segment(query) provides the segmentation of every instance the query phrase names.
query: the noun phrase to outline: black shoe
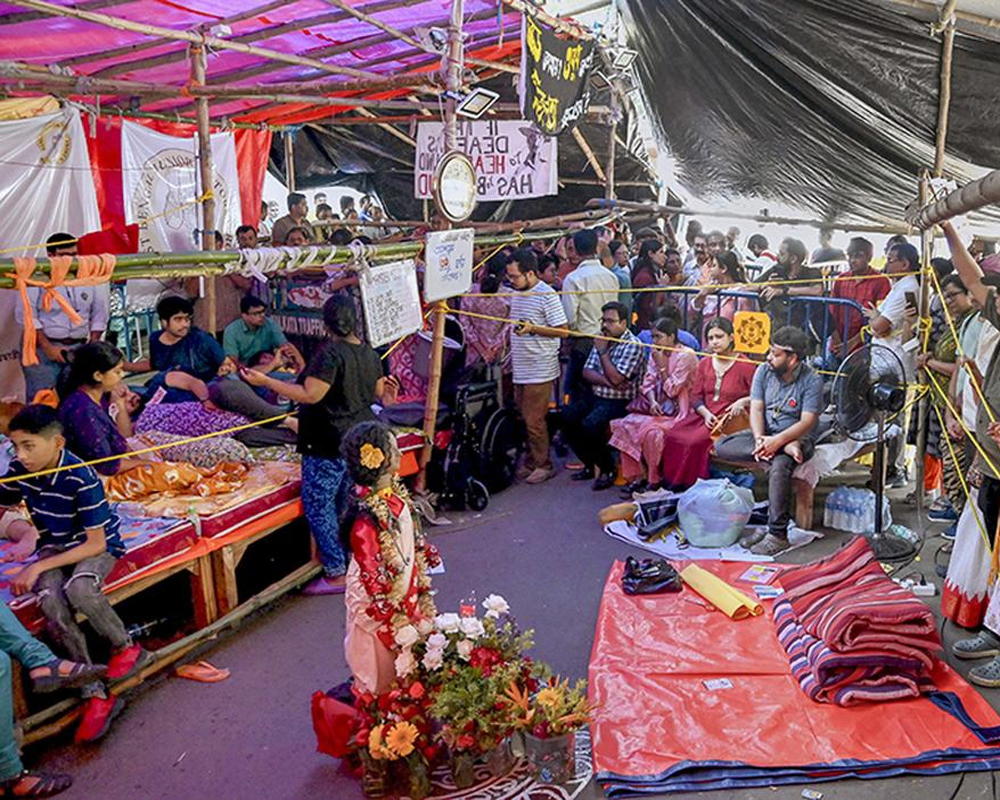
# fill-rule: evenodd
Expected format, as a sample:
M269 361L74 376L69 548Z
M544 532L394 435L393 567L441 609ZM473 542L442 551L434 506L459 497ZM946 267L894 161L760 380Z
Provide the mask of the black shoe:
M594 472L592 468L585 467L571 475L571 480L576 481L584 481L594 479Z
M600 491L609 488L614 484L615 476L611 473L601 473L593 483L592 488L595 491Z

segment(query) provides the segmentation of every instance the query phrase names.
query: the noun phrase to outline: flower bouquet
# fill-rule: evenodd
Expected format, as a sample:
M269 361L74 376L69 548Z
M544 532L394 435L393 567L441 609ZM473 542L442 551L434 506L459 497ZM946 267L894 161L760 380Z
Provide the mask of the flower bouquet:
M572 779L575 773L575 731L589 723L593 707L587 698L586 681L581 680L571 687L568 680L552 677L536 692L529 686L522 686L512 681L505 691L503 703L512 716L515 729L524 733L525 754L536 777L545 782L564 783Z
M440 748L433 741L428 711L430 700L429 694L422 681L400 681L390 691L377 697L369 693L359 694L356 705L360 723L355 740L364 770L363 783L365 794L370 797L385 797L392 793L394 783L401 784L414 800L420 800L430 793L430 770Z
M476 763L486 765L493 775L509 771L513 764L508 741L514 727L511 713L503 701L505 688L513 681L535 681L536 666L523 655L533 644L531 631L522 632L509 612L509 604L499 595L490 595L481 605L486 610L482 618L475 616L475 606L465 606L462 613L442 613L435 618L432 632L414 642L411 648L413 661L419 660L422 677L433 693L428 715L438 725L437 736L449 749L456 786L463 788L473 784Z

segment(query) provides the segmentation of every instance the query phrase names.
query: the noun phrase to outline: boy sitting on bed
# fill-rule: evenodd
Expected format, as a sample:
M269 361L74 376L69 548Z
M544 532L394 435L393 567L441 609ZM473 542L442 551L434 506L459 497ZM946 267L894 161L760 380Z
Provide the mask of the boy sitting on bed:
M38 534L35 559L11 577L11 589L16 596L35 591L52 642L72 661L92 664L84 635L76 620L77 612L86 616L95 632L112 645L107 675L111 681L120 681L136 673L150 657L140 645L133 643L122 622L101 590L103 581L126 550L119 535L119 518L106 501L104 489L92 467L80 466L82 461L65 449L63 430L54 408L32 404L16 415L8 425L16 457L3 479L14 479L0 485L0 506L15 506L24 500ZM86 704L76 741L93 741L103 736L124 704L120 699L110 698L103 683L95 680L81 688ZM24 533L24 526L10 529L8 535L18 542ZM33 475L48 470L60 470L50 474Z

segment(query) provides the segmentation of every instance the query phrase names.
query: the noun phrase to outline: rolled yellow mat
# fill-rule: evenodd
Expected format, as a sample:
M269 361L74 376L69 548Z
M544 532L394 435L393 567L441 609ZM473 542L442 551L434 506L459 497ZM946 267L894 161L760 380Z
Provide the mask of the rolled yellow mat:
M764 612L761 604L748 597L715 575L694 564L690 564L680 572L682 580L716 608L735 620L759 615Z

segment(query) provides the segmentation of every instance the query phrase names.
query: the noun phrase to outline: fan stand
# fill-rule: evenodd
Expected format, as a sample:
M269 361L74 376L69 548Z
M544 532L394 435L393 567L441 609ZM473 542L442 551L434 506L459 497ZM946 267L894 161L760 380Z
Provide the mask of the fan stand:
M917 551L914 544L898 536L886 534L883 530L883 512L885 473L886 466L885 461L886 448L885 433L887 412L880 409L877 413L877 436L874 454L872 480L875 496L874 529L872 534L865 535L877 560L883 562L904 561L913 557Z

